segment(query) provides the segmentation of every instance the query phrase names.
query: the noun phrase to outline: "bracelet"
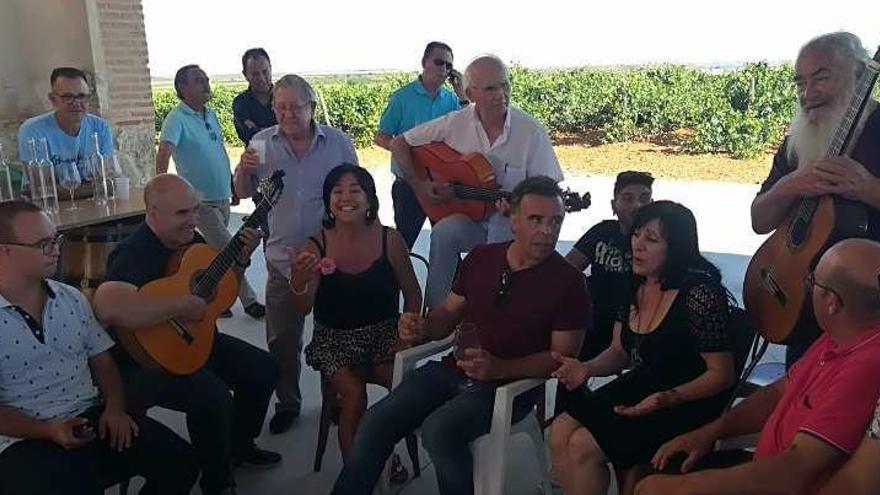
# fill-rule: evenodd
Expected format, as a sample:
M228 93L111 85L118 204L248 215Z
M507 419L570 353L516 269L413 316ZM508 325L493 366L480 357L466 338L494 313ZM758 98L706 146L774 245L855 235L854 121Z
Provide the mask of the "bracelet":
M293 295L299 296L303 295L307 293L309 289L309 285L307 281L304 287L301 291L297 291L294 287L293 281L291 281L289 285L291 291Z

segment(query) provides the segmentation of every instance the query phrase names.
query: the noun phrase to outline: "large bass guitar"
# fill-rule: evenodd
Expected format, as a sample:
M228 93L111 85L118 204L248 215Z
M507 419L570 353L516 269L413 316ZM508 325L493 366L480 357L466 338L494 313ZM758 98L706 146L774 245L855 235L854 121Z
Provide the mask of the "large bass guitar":
M833 244L845 238L866 236L868 217L864 204L835 196L827 196L802 198L793 208L788 217L763 244L751 259L745 276L743 292L745 309L754 328L770 341L776 343L788 343L798 340L796 329L812 327L814 319L809 291L804 282L805 278L814 268L822 254ZM857 81L855 92L828 149L827 156L849 155L853 150L871 93L877 78L880 55L879 49Z
M451 214L463 214L473 220L478 222L488 217L493 210L493 204L497 199L510 199L511 193L500 189L491 163L482 155L478 153L461 154L443 142L433 142L424 145L413 147L412 154L416 175L419 179L448 184L456 200L439 203L424 195L422 191L415 191L420 205L433 225ZM563 195L563 201L566 211L571 212L589 208L591 199L589 193L582 194L566 190Z
M172 319L145 328L129 329L118 332L121 343L135 360L147 368L160 369L173 375L188 375L200 369L206 362L213 346L217 317L234 303L238 293L240 282L237 275L229 269L243 249L243 244L236 235L219 253L206 244L194 244L185 249L181 257L173 257L168 270L172 275L149 282L140 288L140 292L148 294L191 294L201 297L207 302L204 315L200 321L183 321ZM264 222L267 215L280 195L283 188L283 171L278 170L262 182L260 187L263 198L255 210L244 222L242 229L247 227L256 228Z

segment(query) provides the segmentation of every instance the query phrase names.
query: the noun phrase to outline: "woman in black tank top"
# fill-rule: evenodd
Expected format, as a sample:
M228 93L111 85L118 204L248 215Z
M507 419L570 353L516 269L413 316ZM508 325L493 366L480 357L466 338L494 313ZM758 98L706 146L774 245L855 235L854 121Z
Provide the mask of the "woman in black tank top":
M305 315L314 309L314 330L312 340L305 350L306 362L328 379L338 396L339 410L338 440L344 460L352 446L359 421L366 407L366 383L377 383L390 389L393 355L397 341L397 322L402 291L405 311L418 311L421 305L421 292L412 267L404 240L397 231L381 225L377 220L379 204L373 179L364 168L346 164L335 168L326 177L323 188L325 211L324 228L309 239L299 252L289 249L291 264L291 290L295 307Z

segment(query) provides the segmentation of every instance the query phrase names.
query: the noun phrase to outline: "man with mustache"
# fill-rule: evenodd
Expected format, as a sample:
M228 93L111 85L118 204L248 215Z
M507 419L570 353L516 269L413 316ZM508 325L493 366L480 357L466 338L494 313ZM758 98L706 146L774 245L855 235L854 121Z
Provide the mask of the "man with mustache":
M835 194L864 203L869 211L868 236L880 240L880 130L880 115L873 100L868 102L867 118L860 136L850 156L827 157L826 153L853 94L858 76L866 67L867 55L858 37L850 33L836 32L816 37L801 48L796 61L794 81L797 86L798 108L791 125L791 135L787 137L774 157L772 169L751 206L752 227L757 234L767 234L779 226L803 197ZM788 347L786 353L786 362L789 366L802 355L820 333L814 322L811 327L798 329L801 339Z

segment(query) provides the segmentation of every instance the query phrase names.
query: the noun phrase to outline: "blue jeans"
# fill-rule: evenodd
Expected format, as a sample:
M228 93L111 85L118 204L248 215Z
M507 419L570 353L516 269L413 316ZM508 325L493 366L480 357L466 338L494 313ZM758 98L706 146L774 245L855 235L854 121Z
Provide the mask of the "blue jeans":
M369 495L376 484L386 461L396 444L408 434L421 426L421 435L424 446L433 460L441 495L465 495L473 493L473 460L469 443L490 431L496 383L480 382L470 391L460 391L459 386L465 381L465 377L447 365L435 361L431 361L407 375L399 387L368 410L359 427L353 449L336 482L332 493L336 495ZM519 421L533 408L539 388L516 398L514 405L513 422Z

